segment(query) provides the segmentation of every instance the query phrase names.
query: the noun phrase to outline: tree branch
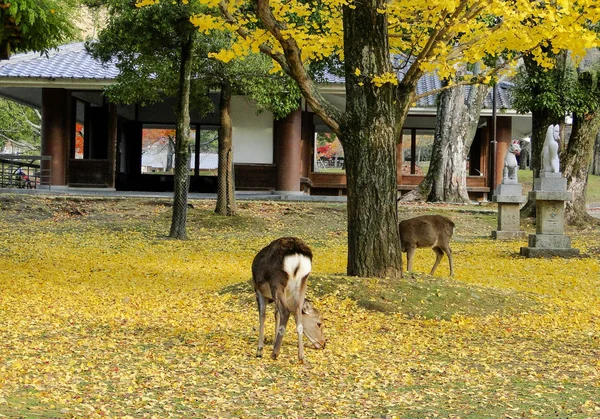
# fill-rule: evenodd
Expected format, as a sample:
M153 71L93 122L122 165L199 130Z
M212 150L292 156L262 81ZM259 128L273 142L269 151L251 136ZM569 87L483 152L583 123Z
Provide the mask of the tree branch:
M280 31L285 26L277 21L270 10L269 0L253 0L257 15L265 27L283 48L284 54L274 52L271 47L263 43L259 47L261 52L273 58L292 79L296 81L307 103L312 109L334 133L340 135L339 122L342 112L324 99L313 81L309 76L302 62L300 49L293 38L284 36ZM236 19L227 11L227 0L221 0L219 6L226 20L237 25ZM250 31L238 26L237 33L244 38L251 37Z
M338 135L340 134L339 121L341 118L341 112L323 98L316 86L308 74L302 61L301 55L301 51L294 38L283 36L281 29L285 27L277 21L271 11L270 7L269 0L252 0L258 15L265 27L275 38L283 48L286 60L289 70L289 75L296 81L306 100L313 110L323 121L327 125Z

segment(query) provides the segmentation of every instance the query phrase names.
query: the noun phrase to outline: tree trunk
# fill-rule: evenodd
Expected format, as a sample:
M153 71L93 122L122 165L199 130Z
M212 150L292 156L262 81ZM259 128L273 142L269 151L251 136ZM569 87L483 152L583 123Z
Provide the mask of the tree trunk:
M174 193L173 208L170 232L168 237L179 239L186 239L187 209L188 194L190 181L190 160L191 154L190 121L189 104L191 80L191 72L193 56L193 44L194 34L190 34L186 42L182 45L179 80L179 88L177 96L177 104L176 115L177 119L176 132L176 149L174 179Z
M487 93L488 87L484 85L473 85L470 90L467 100L465 101L465 88L461 86L448 89L439 94L434 141L429 169L421 184L412 191L402 197L402 201L454 202L470 202L467 190L467 157L476 132L484 99ZM457 75L464 74L465 68L458 70Z
M593 153L594 144L596 141L598 130L600 130L600 112L596 112L592 114L587 114L581 117L575 116L573 122L573 127L571 135L564 157L562 165L564 175L567 179L568 191L573 192L573 201L567 202L565 212L565 219L568 224L572 225L583 226L592 223L596 223L599 221L587 214L586 199L588 175Z
M598 132L595 142L594 146L593 157L593 162L591 172L594 175L600 175L600 132Z
M345 69L346 81L346 114L340 125L341 140L344 148L347 179L348 201L348 275L367 277L399 277L401 272L402 256L398 231L396 146L402 118L406 115L413 89L406 89L403 95L398 95L398 87L388 82L379 87L367 79L362 79L359 75L379 75L393 72L389 52L387 19L385 14L377 13L377 9L385 9L386 3L382 0L371 2L356 2L343 8Z
M218 151L219 158L218 169L218 192L215 212L220 215L231 216L235 215L237 211L237 206L235 196L235 189L233 173L232 123L230 112L231 95L232 93L231 86L227 84L221 84L220 107L220 121Z

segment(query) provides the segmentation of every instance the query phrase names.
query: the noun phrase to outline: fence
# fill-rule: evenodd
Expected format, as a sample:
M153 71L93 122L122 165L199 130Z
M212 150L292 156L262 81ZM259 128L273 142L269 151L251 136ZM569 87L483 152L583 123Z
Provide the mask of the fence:
M51 177L51 156L40 156L0 154L0 188L20 188L35 189L40 186L44 186L50 189Z

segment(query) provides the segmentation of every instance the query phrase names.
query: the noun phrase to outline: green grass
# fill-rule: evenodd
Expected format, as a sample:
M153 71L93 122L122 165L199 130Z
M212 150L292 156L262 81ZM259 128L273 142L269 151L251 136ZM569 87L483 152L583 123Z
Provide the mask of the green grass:
M472 316L481 317L493 314L500 315L510 315L524 312L543 311L539 301L527 294L508 290L492 289L463 284L459 282L416 273L407 276L408 280L403 281L387 278L360 278L341 275L311 275L311 296L320 298L328 295L343 296L355 300L359 306L368 310L388 314L403 314L407 319L416 318L439 320L449 320L456 316ZM250 305L254 300L254 294L248 281L223 288L221 292L244 296Z

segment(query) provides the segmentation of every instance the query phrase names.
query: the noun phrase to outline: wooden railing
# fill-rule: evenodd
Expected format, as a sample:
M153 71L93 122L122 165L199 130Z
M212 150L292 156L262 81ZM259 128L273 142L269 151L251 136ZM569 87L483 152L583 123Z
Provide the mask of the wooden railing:
M31 155L22 155L0 154L0 188L20 188L35 189L40 186L47 186L50 190L51 178L51 156Z

